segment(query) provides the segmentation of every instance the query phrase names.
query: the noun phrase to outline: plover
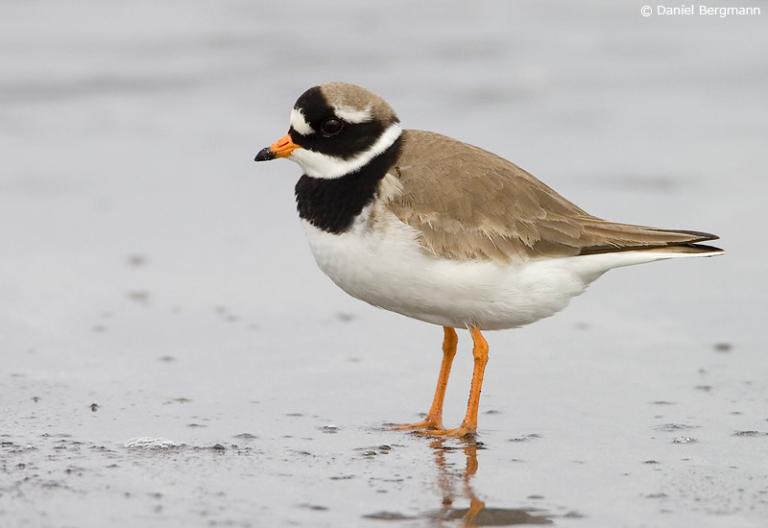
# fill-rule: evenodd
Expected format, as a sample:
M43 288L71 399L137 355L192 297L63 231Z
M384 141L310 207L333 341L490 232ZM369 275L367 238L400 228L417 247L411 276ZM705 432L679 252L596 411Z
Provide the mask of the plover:
M488 151L433 132L403 129L395 112L382 98L359 86L335 81L307 89L291 109L289 133L257 154L256 162L285 157L299 164L303 172L295 187L297 208L313 254L321 270L345 292L372 305L443 327L443 357L432 405L423 421L399 427L439 436L463 436L476 432L479 401L489 348L482 331L520 327L557 313L599 276L613 268L672 258L719 255L723 250L699 243L719 238L713 234L689 230L663 229L611 222L589 214L516 165ZM457 329L468 329L473 339L474 366L466 414L459 428L445 429L442 423L443 400L457 344Z

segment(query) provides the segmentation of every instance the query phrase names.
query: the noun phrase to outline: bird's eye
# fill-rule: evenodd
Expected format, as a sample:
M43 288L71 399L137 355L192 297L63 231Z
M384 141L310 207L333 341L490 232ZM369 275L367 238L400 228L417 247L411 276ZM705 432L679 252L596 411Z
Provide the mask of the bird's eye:
M333 136L339 133L343 128L343 122L339 120L334 118L330 118L323 122L321 126L321 130L324 136L328 137Z

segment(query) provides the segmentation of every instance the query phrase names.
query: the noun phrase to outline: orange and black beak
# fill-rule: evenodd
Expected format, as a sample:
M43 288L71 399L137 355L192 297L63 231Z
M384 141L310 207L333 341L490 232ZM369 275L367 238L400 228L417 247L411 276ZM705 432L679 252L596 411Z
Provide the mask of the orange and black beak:
M289 134L286 134L275 142L270 146L263 149L255 156L255 161L268 161L277 158L288 157L295 149L300 148L292 140Z

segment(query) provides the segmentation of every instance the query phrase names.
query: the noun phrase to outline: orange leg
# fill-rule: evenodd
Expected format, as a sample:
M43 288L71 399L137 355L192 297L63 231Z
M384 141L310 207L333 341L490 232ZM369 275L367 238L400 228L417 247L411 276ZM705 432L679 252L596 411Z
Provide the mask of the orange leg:
M471 386L466 413L464 419L458 428L450 429L444 429L440 428L436 429L423 431L424 434L435 436L441 436L462 437L476 433L477 427L477 421L480 397L483 381L484 373L488 360L489 347L479 328L473 326L470 329L474 344L473 349L474 365Z
M425 420L415 423L395 426L400 430L433 429L442 429L442 418L443 404L453 360L455 356L457 349L458 338L455 330L450 327L444 327L443 355L437 384L434 395L432 404Z

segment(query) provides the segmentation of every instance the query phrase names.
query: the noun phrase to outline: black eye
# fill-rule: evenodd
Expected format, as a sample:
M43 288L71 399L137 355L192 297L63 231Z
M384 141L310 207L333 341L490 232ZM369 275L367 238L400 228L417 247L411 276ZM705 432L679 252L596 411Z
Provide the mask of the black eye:
M339 133L343 128L343 122L339 120L334 118L330 118L323 122L321 126L321 130L324 136L328 137L333 136Z

